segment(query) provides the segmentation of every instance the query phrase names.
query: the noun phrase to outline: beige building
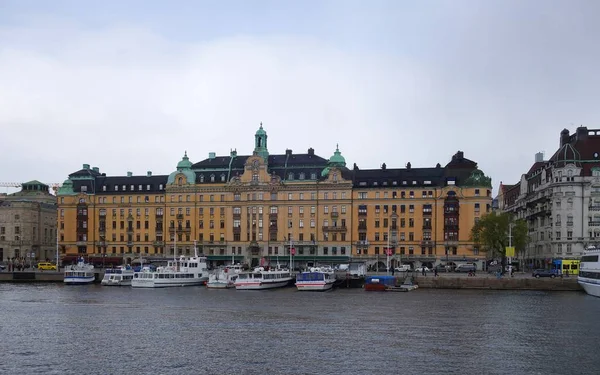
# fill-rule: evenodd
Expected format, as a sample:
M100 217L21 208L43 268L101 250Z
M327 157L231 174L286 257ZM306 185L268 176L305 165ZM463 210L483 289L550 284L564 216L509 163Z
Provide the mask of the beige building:
M0 196L0 260L4 262L14 258L23 260L27 264L47 259L54 260L56 256L56 234L57 212L56 197L50 194L48 185L35 181L22 184L22 190L16 193Z

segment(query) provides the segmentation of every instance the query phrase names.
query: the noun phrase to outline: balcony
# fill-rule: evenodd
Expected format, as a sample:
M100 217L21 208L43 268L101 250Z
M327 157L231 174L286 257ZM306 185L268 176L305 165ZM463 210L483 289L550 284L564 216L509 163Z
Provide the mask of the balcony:
M432 225L430 224L426 224L425 226L424 224L422 229L425 230L432 230Z
M101 227L100 226L99 231L101 234L104 233L105 233L106 229L105 227Z
M161 227L157 227L156 226L155 231L157 234L159 233L162 233L163 232L163 228Z
M589 221L588 224L588 226L600 226L600 221Z
M458 230L458 224L445 224L444 226L444 230Z
M276 213L270 213L269 215L269 219L272 220L276 220L278 216L278 214Z
M133 241L127 241L126 246L129 247L133 247Z
M429 247L434 246L434 242L430 240L422 240L421 242L421 246L424 247Z
M241 232L241 227L233 227L233 233L236 234L240 234Z
M339 217L339 213L337 212L331 212L330 216L332 217L330 218L337 218Z
M176 219L181 220L185 217L184 216L183 214L177 214L176 217Z
M76 244L76 246L87 246L87 241L77 241Z
M589 207L589 211L600 211L600 205L590 205Z
M358 216L361 217L367 216L367 211L363 211L359 210L358 212Z
M369 245L369 241L367 240L360 240L355 243L355 245L358 247L368 247Z
M164 241L154 241L153 244L153 246L158 247L163 247L164 245Z
M104 241L98 241L97 244L97 246L104 247L106 246L106 242Z
M423 216L431 216L432 214L432 210L423 210Z
M347 227L345 226L323 226L322 229L325 232L347 232Z
M365 231L367 230L367 226L366 224L364 225L358 225L358 230L361 231Z

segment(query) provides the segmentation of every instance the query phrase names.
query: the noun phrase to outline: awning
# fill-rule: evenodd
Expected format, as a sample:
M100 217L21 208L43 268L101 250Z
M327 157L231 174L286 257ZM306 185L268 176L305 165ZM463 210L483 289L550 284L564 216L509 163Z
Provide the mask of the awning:
M349 256L309 256L302 255L298 256L292 256L293 261L316 261L337 262L349 262L350 258ZM280 260L289 260L289 255L287 256L281 255L283 256L267 256L268 259L275 260L279 259Z
M220 260L229 260L233 259L231 255L207 255L206 258L211 261ZM234 259L235 260L240 261L244 259L244 257L240 255L235 255L237 256L233 256Z

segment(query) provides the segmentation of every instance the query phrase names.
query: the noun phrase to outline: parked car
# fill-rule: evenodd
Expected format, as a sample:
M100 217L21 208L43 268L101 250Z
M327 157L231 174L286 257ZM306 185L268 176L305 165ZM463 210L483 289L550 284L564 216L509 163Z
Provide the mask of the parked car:
M397 272L407 272L411 270L411 269L410 265L408 265L404 264L399 266L394 269Z
M436 269L438 273L441 272L450 272L451 269L450 266L445 265L441 264L437 264L439 265L435 266L435 271Z
M476 271L476 266L472 264L460 264L455 268L454 272L472 272Z
M555 270L539 269L537 269L533 271L532 276L536 278L544 277L548 277L552 278L556 277L556 273Z
M56 270L56 265L52 263L46 262L41 262L37 264L37 269L42 270Z

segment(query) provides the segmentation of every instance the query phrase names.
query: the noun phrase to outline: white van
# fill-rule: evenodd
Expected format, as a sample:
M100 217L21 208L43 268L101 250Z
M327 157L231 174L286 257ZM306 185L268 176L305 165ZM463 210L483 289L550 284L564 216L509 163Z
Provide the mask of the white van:
M394 269L397 272L407 272L411 270L411 266L406 264L404 264L399 266Z

